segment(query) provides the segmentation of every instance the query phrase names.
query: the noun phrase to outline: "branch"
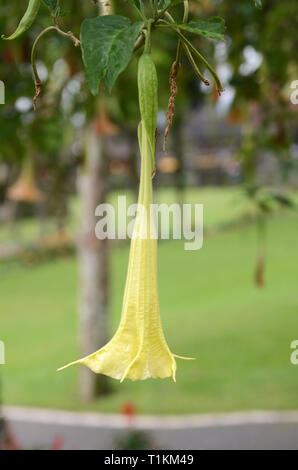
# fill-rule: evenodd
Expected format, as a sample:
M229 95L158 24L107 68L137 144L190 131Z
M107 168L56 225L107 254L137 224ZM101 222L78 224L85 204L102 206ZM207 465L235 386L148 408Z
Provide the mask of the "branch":
M194 71L200 80L207 86L211 85L210 84L209 80L203 76L194 60L192 55L190 51L188 46L183 42L183 44L182 44L189 61L192 66Z
M184 43L192 52L193 54L197 56L197 58L203 62L212 75L216 83L219 96L224 90L223 85L222 85L220 80L215 70L214 69L205 58L181 32L179 28L175 27L175 21L171 15L167 12L166 11L165 15L171 23L167 23L167 27L172 27L176 32L180 38Z
M75 37L73 33L71 31L65 32L58 27L56 27L56 32L60 35L72 41L73 42L75 47L79 47L81 44L79 39Z
M145 44L146 36L144 30L142 30L139 37L137 39L135 43L134 50L133 49L134 53L136 51Z
M50 26L41 32L34 42L31 54L31 63L34 77L35 89L35 94L33 100L33 104L35 112L38 98L41 92L42 84L38 74L36 63L36 57L37 47L40 41L48 32L55 31L60 35L70 40L74 43L75 47L79 47L81 43L79 39L75 37L71 31L67 32L62 31L58 26Z

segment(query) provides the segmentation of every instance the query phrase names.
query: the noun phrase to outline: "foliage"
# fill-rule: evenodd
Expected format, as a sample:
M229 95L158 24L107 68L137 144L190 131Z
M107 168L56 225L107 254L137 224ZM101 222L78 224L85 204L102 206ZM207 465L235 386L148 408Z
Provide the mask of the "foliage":
M198 19L197 20L193 20L188 23L184 24L172 24L175 26L183 30L188 31L195 34L201 35L210 39L220 40L224 40L224 33L225 29L224 24L224 20L218 17L214 17L206 21Z
M152 2L150 6L140 1L134 1L129 2L134 5L143 21L133 21L126 17L119 15L111 15L86 19L81 25L81 41L83 60L85 65L88 84L93 94L98 94L98 82L102 81L111 90L118 76L127 66L134 50L142 46L148 30L148 22L152 23L152 30L164 27L174 30L179 35L181 29L213 39L223 40L224 24L222 19L217 17L205 21L198 18L188 22L188 1L184 2L184 15L182 23L176 23L171 20L168 10L182 1L166 0L158 2ZM48 7L54 19L54 27L44 29L37 38L33 47L32 58L32 65L34 73L37 97L40 92L40 82L35 63L35 50L40 40L49 32L54 30L59 34L70 39L77 45L79 44L72 33L66 33L60 29L58 24L60 12L60 3L56 0L43 0ZM184 40L183 36L179 36L178 43ZM196 62L191 59L191 63ZM189 51L188 56L192 55Z
M81 39L83 59L85 65L87 81L92 94L97 96L99 87L99 81L102 81L111 90L118 76L127 66L131 59L135 43L143 24L142 22L131 22L129 19L119 15L108 15L102 17L87 19L82 23L81 32Z
M247 137L250 141L250 148L246 146L247 141L244 137L242 152L246 181L256 182L256 161L259 152L265 149L272 151L279 159L286 180L287 174L286 168L294 165L291 148L295 137L295 126L296 114L290 100L290 82L296 78L298 72L296 59L298 43L296 31L298 27L297 8L297 2L290 0L283 2L278 2L274 0L267 0L263 5L262 13L246 2L223 2L218 12L230 19L232 14L237 17L237 22L229 21L228 26L229 34L233 39L228 46L227 59L232 68L229 83L235 90L233 109L238 110L243 116ZM242 66L245 62L245 55L248 51L259 54L261 59L259 65L250 71Z

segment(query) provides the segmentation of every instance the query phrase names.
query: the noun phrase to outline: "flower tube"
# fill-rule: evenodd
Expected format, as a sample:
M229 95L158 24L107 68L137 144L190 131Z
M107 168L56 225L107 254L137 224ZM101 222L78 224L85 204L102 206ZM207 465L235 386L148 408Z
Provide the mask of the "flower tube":
M161 323L157 276L157 238L154 219L151 215L150 210L152 203L152 163L155 150L155 136L149 135L143 118L139 126L139 141L141 157L141 173L138 206L131 243L129 262L120 324L113 338L104 347L90 355L72 363L62 368L75 364L81 364L87 366L94 372L106 375L122 381L126 378L133 380L143 380L149 378L162 378L171 377L176 381L176 358L186 359L171 353L165 339Z

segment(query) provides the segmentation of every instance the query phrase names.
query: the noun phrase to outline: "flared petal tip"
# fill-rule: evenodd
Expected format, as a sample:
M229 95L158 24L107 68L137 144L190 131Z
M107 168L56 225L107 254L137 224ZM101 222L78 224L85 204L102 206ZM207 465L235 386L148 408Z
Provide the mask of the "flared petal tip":
M174 357L179 359L186 360L196 360L196 358L186 357L174 354L173 355Z
M75 362L68 363L68 364L61 367L56 370L56 372L62 371L63 370L71 366L76 364L80 364L80 361L73 361Z
M136 361L137 357L132 361L129 364L121 374L121 370L108 370L105 368L99 366L98 362L95 358L93 354L85 358L67 364L57 369L57 372L64 370L69 367L73 365L83 365L87 367L95 373L104 375L109 376L120 381L120 383L123 383L125 379L129 379L133 381L142 381L146 379L153 378L160 378L162 379L171 377L176 384L176 372L177 368L175 359L190 360L195 360L195 358L184 357L175 354L171 354L172 361L172 365L169 367L168 371L164 370L155 370L154 374L148 373L148 368L137 367L132 374L132 368Z
M126 371L118 380L122 383L127 379L128 379L134 382L137 381L143 381L149 379L159 379L172 378L175 383L176 381L176 367L173 366L172 370L170 370L166 373L149 374L141 369L136 373L131 374L130 371Z

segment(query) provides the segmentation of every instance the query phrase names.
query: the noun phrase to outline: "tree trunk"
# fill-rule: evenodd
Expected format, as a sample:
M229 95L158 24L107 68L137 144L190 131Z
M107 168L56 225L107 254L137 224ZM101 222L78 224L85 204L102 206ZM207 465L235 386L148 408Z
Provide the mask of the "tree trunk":
M106 192L106 183L107 167L104 156L104 141L96 132L94 124L92 124L86 129L85 150L85 159L79 177L79 190L82 202L81 233L79 244L80 288L80 357L86 356L101 348L107 341L108 337L107 304L108 276L108 240L98 240L95 235L96 220L95 215L95 210L98 205L105 202ZM79 378L79 396L84 401L89 401L108 392L109 386L107 377L95 374L85 367L80 367Z

